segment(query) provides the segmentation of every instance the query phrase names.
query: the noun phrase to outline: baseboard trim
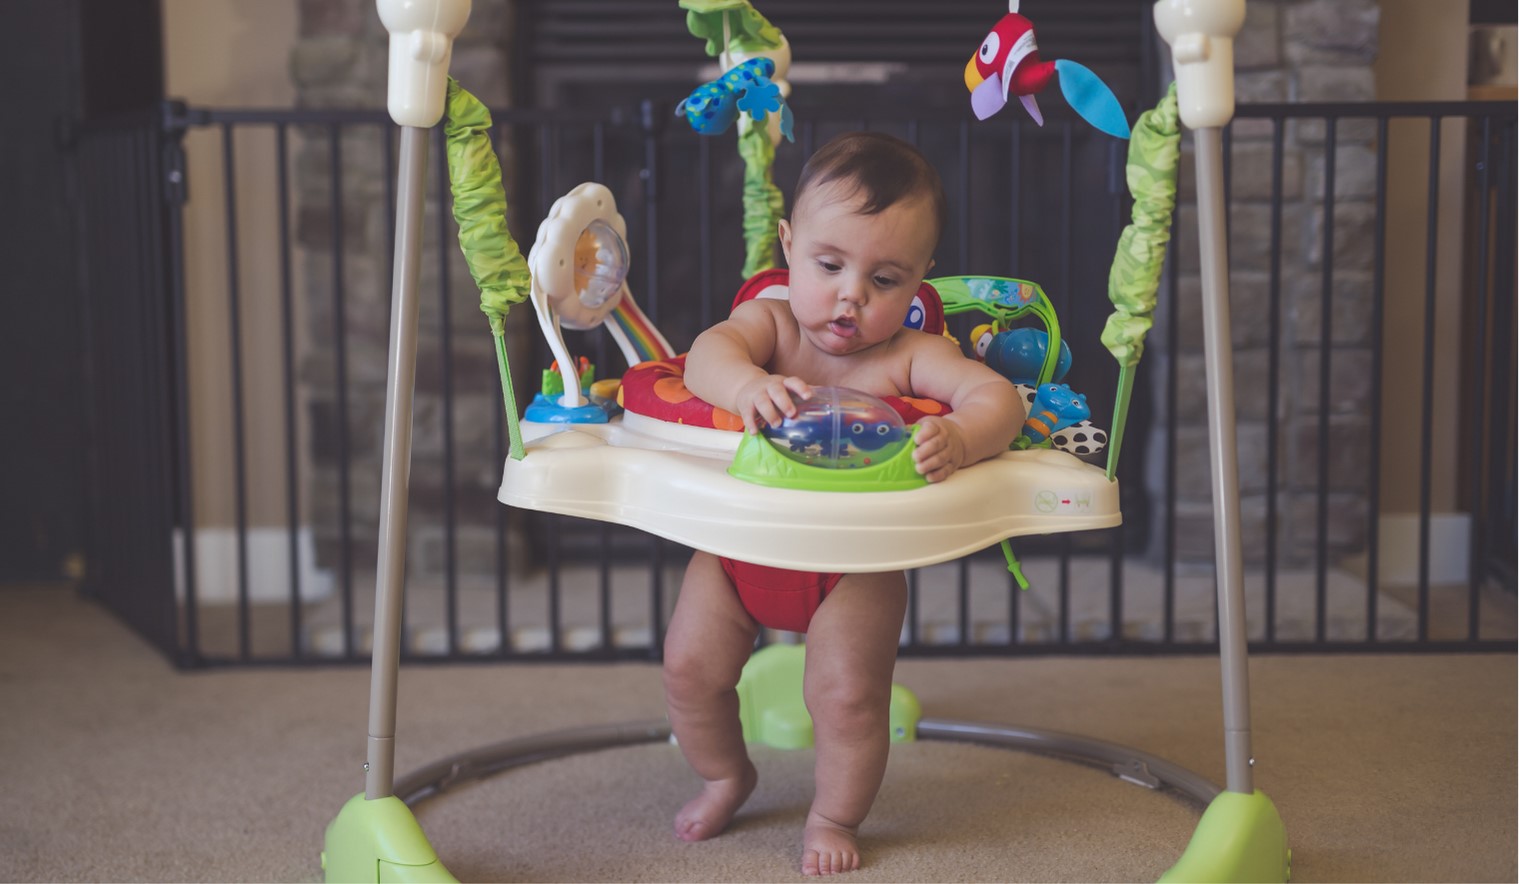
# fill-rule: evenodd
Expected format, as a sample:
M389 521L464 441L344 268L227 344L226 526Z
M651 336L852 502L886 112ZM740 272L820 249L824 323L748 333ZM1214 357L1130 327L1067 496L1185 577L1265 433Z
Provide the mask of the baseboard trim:
M239 598L239 586L237 531L232 528L200 528L195 531L196 601L202 604L234 604ZM263 604L290 602L290 533L286 527L250 528L247 533L248 597L250 602ZM319 602L333 594L334 580L331 570L316 569L313 533L309 527L297 531L296 554L300 563L300 597L303 602ZM183 532L176 528L173 539L176 598L182 602L185 598Z
M1379 520L1378 553L1378 580L1382 585L1399 586L1417 585L1419 581L1419 547L1420 515L1415 513L1382 515ZM1471 517L1464 513L1434 513L1429 518L1429 581L1433 584L1459 584L1468 582L1470 571Z

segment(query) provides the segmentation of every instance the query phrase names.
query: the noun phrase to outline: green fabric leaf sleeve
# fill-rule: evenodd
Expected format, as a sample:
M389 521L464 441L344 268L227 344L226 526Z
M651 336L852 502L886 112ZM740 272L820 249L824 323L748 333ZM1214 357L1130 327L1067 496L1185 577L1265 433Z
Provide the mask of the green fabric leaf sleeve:
M1109 297L1115 308L1100 337L1103 343L1123 366L1136 365L1142 356L1144 339L1150 327L1174 209L1180 146L1176 90L1174 83L1159 105L1141 115L1133 130L1125 173L1134 202L1132 220L1120 236L1109 278Z
M687 10L687 28L695 36L705 40L707 55L716 57L725 49L724 43L725 33L724 18L727 20L726 35L733 48L748 52L779 47L782 41L781 32L752 6L750 0L679 0L680 7Z
M747 279L757 273L776 266L776 245L778 237L778 223L784 211L784 195L773 182L772 169L775 150L765 126L751 126L738 138L738 150L745 163L743 194L743 229L746 247L743 277Z
M507 227L507 207L500 166L488 134L493 122L484 104L449 77L444 129L454 217L459 228L459 243L471 273L481 293L481 309L488 316L493 334L500 338L504 333L504 318L512 305L525 301L531 288L527 263Z

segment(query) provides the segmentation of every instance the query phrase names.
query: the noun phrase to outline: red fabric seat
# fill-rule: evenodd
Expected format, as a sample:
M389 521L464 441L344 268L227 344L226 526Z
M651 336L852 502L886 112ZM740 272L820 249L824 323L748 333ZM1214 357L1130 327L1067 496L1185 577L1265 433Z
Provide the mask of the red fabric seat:
M684 382L685 358L683 354L673 359L650 361L632 367L624 374L618 396L619 403L628 411L656 419L692 426L742 431L742 420L733 413L713 406L692 394ZM945 325L942 303L937 292L925 282L920 288L905 324L931 334L943 334ZM786 269L773 269L754 275L741 286L733 302L733 307L757 297L784 297L790 274ZM881 398L901 415L905 423L912 424L923 416L949 414L949 405L931 399L889 396Z

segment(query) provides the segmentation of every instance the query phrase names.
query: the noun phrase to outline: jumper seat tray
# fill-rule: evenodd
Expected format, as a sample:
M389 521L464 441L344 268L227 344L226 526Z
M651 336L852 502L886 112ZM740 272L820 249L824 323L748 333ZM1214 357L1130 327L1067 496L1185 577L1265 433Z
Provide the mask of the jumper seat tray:
M678 425L628 412L604 424L522 424L527 455L521 460L507 459L498 498L507 505L626 525L713 554L770 566L836 572L869 572L919 567L956 559L1011 537L1110 528L1121 524L1118 483L1108 481L1103 470L1057 449L1015 450L958 471L944 482L910 490L844 493L765 487L732 477L726 472L743 434L731 431Z

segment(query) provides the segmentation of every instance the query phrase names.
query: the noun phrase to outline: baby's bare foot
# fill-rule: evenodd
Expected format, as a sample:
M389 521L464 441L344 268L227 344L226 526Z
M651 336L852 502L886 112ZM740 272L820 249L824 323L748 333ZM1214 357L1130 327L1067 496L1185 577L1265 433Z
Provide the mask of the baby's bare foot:
M751 794L757 782L757 772L752 763L746 763L745 771L733 779L706 781L701 793L685 805L675 816L675 834L678 839L689 842L704 840L715 836L725 829L734 815Z
M802 865L802 873L807 876L829 875L857 870L860 865L860 857L855 836L855 830L832 822L814 811L809 813L804 830L804 849Z

